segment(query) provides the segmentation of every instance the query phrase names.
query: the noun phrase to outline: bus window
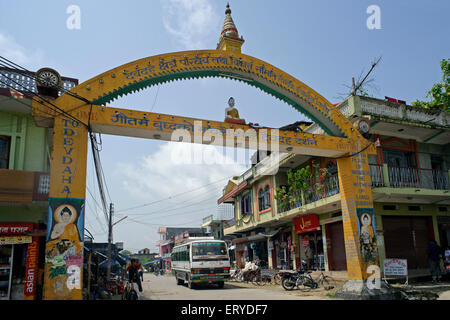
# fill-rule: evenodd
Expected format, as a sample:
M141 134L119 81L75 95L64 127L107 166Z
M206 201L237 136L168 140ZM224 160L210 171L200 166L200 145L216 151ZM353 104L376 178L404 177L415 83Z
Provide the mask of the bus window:
M208 243L193 243L192 253L193 257L199 256L203 257L220 256L227 256L227 251L225 243L217 242L210 242Z

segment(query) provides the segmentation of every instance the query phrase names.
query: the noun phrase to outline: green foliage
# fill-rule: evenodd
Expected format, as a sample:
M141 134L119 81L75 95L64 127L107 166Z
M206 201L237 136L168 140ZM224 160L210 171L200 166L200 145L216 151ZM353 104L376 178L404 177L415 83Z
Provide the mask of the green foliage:
M281 210L283 210L283 211L288 208L289 203L288 202L288 196L289 196L285 186L284 186L280 188L276 188L275 198L278 202Z
M119 252L119 253L123 255L130 256L132 253L128 250L123 250Z
M442 83L438 83L434 84L430 91L429 90L426 96L428 98L433 98L427 102L418 100L413 102L412 101L412 105L418 107L426 109L436 109L441 110L446 112L450 112L450 59L444 59L441 61L442 79Z
M296 193L299 191L306 190L310 186L312 175L312 173L309 165L305 167L297 170L296 171L290 170L287 173L288 179L288 183L291 187L292 193Z

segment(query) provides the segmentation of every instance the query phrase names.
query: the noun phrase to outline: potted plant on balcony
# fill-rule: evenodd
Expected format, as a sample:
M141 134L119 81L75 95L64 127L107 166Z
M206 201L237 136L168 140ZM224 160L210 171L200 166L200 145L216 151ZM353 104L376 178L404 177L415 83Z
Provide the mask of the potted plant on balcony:
M305 192L310 188L310 184L312 176L311 170L309 165L305 167L294 171L289 169L287 173L288 177L288 183L290 186L291 193L291 197L290 202L294 202L295 204L302 205L306 204L305 197L309 196ZM300 199L297 197L300 192Z
M280 209L279 211L282 212L287 211L289 208L289 204L290 196L285 186L280 187L282 188L277 187L276 190L275 199L276 199Z
M330 189L328 185L327 186L328 182L329 172L327 168L321 168L317 171L319 171L319 178L317 182L315 184L315 188L317 192L316 196L320 199L322 199L328 196L327 191L327 189Z

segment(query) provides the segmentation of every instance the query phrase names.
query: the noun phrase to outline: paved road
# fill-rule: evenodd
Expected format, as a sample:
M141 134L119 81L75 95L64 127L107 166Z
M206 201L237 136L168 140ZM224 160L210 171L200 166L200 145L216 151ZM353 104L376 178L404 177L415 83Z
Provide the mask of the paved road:
M194 289L190 289L186 285L177 285L174 277L169 275L159 276L149 273L144 273L143 291L145 298L152 300L243 300L307 300L330 299L325 296L300 296L298 291L294 291L290 292L286 291L280 286L255 287L251 284L245 287L233 283L227 282L223 289L218 289L216 285L204 286Z

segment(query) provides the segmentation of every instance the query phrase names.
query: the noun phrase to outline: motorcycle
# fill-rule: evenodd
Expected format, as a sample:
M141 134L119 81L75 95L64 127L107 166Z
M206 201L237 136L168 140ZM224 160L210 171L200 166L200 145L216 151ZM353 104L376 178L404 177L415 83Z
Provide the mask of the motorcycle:
M312 273L307 270L307 264L305 260L302 260L301 268L298 269L294 272L280 272L279 274L282 279L281 284L285 290L290 291L297 287L299 289L303 291L308 291L308 290L317 288L317 283L307 274Z
M128 281L127 280L122 296L122 300L140 300L140 296L138 286L136 282L131 283Z

